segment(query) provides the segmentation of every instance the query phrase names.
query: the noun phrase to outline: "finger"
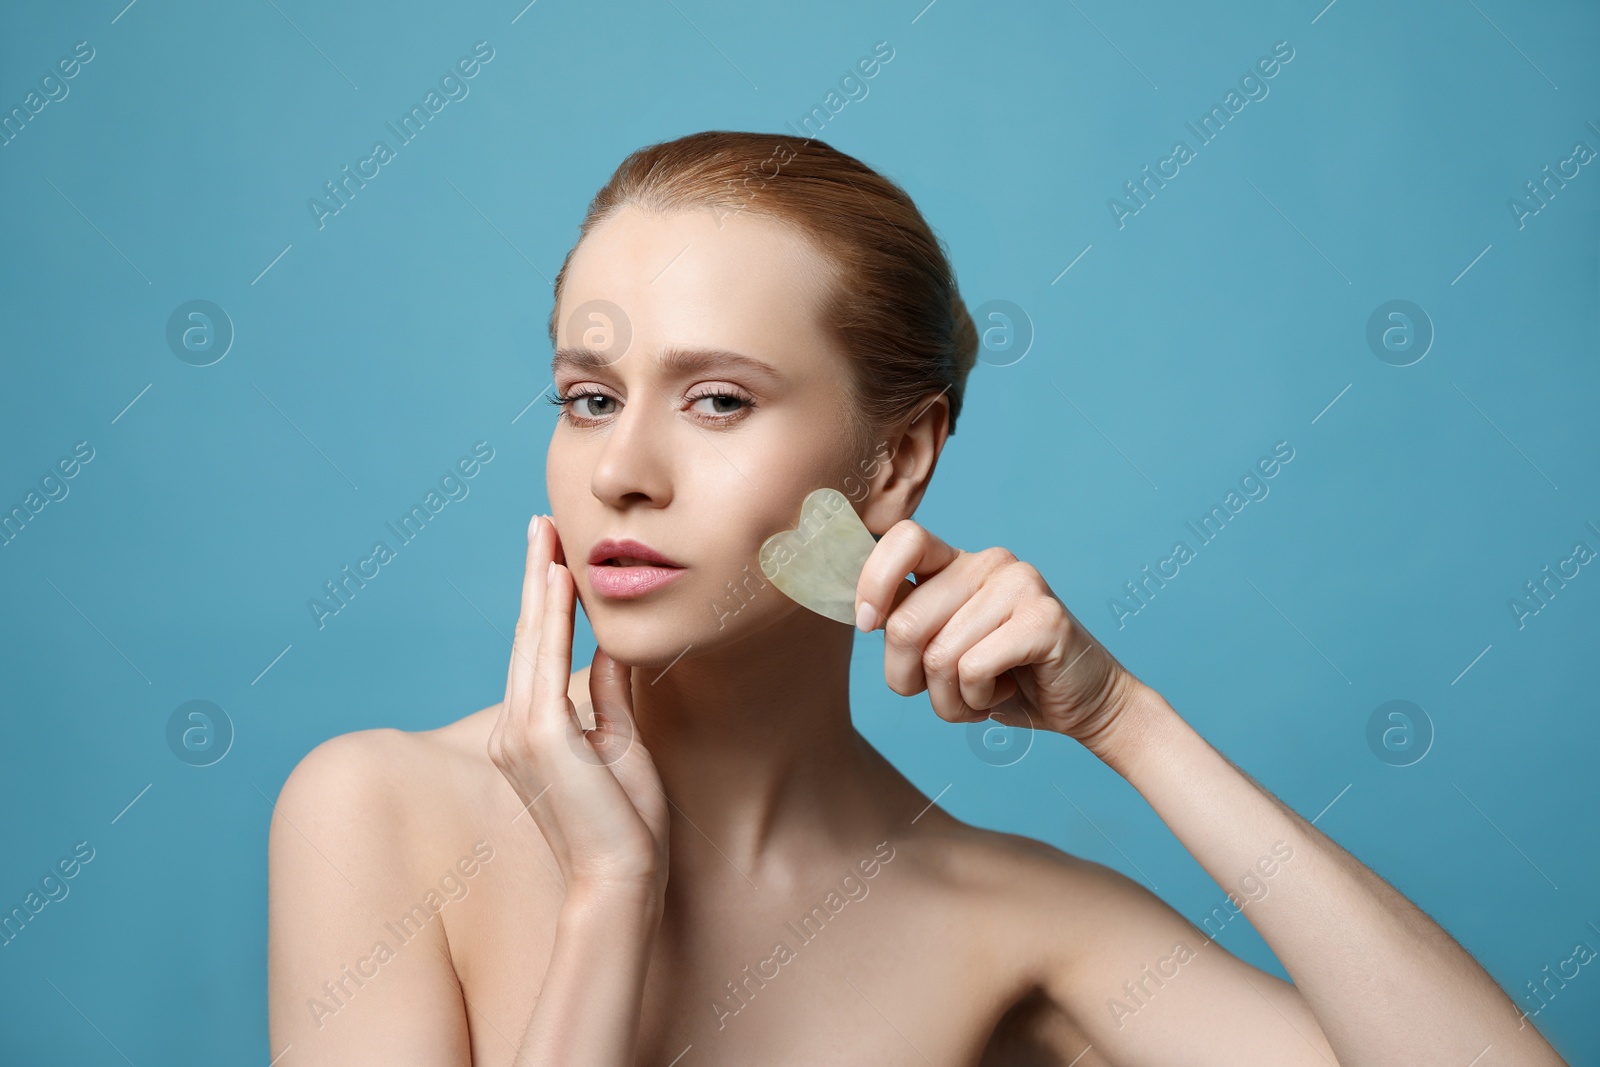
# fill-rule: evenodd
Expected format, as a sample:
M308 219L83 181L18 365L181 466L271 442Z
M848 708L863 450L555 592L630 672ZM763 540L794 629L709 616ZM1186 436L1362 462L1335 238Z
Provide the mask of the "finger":
M567 694L570 682L575 592L572 576L566 568L552 562L546 566L549 574L534 666L535 686L530 712L535 727L575 734L577 724L573 714L574 708Z
M592 662L588 682L593 706L599 718L613 720L621 729L615 732L631 734L634 723L631 667L616 660L597 646Z
M886 532L869 555L857 582L856 604L859 628L867 632L880 626L893 609L898 596L903 595L904 579L908 573L914 574L919 584L952 563L961 553L909 518L897 523Z
M998 582L997 573L1016 558L1004 549L995 548L976 553L961 553L961 558L938 574L919 583L901 604L891 609L885 624L885 678L892 690L903 695L912 695L928 687L926 653L939 635L947 630L953 618L986 588ZM955 655L946 655L952 679ZM959 654L962 648L946 648L944 652ZM961 636L960 631L950 631L951 641ZM979 633L971 636L972 643L983 635ZM995 626L1003 619L1003 615L993 621Z
M548 565L550 558L548 519L537 514L529 524L524 576L519 611L509 664L503 716L524 716L530 705L533 688L534 663L544 610Z
M636 741L636 730L633 709L631 668L615 660L597 646L589 669L587 682L590 698L574 709L576 721L568 736L568 748L585 764L613 767L631 751Z
M581 721L587 712L588 723L585 727L585 736L595 747L603 762L613 763L622 758L636 741L636 723L633 711L632 668L616 660L597 646L590 668L588 682L591 700L578 710Z
M567 566L568 562L564 552L564 547L562 543L552 515L545 515L542 522L543 534L549 538L549 558L554 560L558 565Z
M976 594L959 608L943 628L925 645L922 662L929 697L940 717L952 722L973 721L987 717L986 709L998 701L994 698L995 678L979 679L971 676L970 650L1015 618L1020 605L1026 602L1014 583L992 578Z
M988 712L1017 694L1018 685L1008 671L1051 661L1059 655L1063 640L1063 634L1032 611L1017 611L960 655L956 668L958 690L967 705Z

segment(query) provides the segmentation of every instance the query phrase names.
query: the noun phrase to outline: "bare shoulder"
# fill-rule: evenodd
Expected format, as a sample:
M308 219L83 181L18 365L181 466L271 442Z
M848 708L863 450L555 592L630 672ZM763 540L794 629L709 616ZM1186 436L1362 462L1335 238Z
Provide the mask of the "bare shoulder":
M283 825L312 839L338 839L358 835L385 849L395 861L403 860L414 849L394 846L414 845L450 792L448 786L469 763L463 751L438 737L440 730L414 732L385 727L354 731L326 739L301 758L283 785L275 808L274 833Z
M393 728L384 727L360 730L333 736L319 743L301 758L285 782L281 796L322 802L355 801L389 789L403 767L425 756L425 746L417 742L422 735Z
M301 758L286 779L274 803L269 836L269 882L273 894L293 884L303 891L325 882L356 894L363 905L375 908L390 902L385 898L415 884L421 871L431 869L437 845L477 799L469 794L487 792L486 779L476 771L464 750L438 737L442 731L408 731L384 727L349 732L324 739ZM450 725L466 723L481 711Z
M300 1064L350 1063L370 1056L397 1062L412 1055L436 1062L464 1062L468 1041L466 1018L442 925L429 910L413 911L413 893L435 848L441 812L425 803L442 785L438 745L417 734L387 728L356 731L327 739L307 753L288 776L273 807L268 846L268 974L270 1037L276 1055L292 1046ZM369 981L380 973L391 975L380 982Z
M1142 888L1107 866L1076 856L1046 842L1025 835L980 827L947 816L913 837L939 855L948 875L986 892L1003 892L1006 898L1020 902L1035 896L1059 899L1064 892L1080 902L1087 897L1103 899L1123 897Z
M363 839L393 863L403 857L386 846L409 837L411 831L406 791L400 787L407 769L419 763L423 754L411 735L393 728L360 730L326 739L301 758L284 783L275 802L271 827L272 850L276 856L288 842L297 840L314 847L356 848Z
M948 818L918 836L944 878L972 902L987 936L1029 962L1040 985L1060 992L1100 981L1108 961L1172 950L1174 936L1188 935L1194 928L1147 887L1112 868L1025 835L983 828Z
M366 729L334 736L313 747L292 769L274 802L268 844L268 956L270 1036L275 1053L293 1045L298 1063L403 1062L467 1062L470 1043L455 944L458 933L471 940L474 911L458 902L479 864L495 857L488 828L508 826L519 806L514 792L488 757L487 740L501 711L498 702L430 730ZM577 672L572 684L587 686L586 672ZM528 848L543 839L522 833ZM496 870L514 860L498 859Z
M1234 956L1145 885L1109 867L1021 835L957 824L928 836L947 839L944 863L970 892L979 932L1014 955L1036 993L1002 1029L1023 1048L1047 1049L1067 1062L1091 1044L1109 1060L1084 1059L1083 1063L1116 1061L1213 1063L1234 1062L1241 1047L1255 1049L1261 1062L1293 1063L1331 1061L1331 1051L1308 1006L1293 985Z
M276 842L296 838L313 846L322 841L337 849L354 849L375 865L371 873L383 877L408 876L419 868L432 870L441 851L458 851L462 835L502 812L516 813L516 795L488 757L487 743L501 710L499 701L430 730L410 731L384 727L339 734L318 744L300 760L286 780L275 803L271 837ZM587 699L588 667L570 675L569 694L578 700Z

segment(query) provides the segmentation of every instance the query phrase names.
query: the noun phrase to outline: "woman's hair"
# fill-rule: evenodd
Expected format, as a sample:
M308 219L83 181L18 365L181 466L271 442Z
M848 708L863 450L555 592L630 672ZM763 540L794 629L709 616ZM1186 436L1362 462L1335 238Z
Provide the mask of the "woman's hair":
M853 422L863 448L881 431L919 414L940 393L948 390L951 434L962 405L965 382L977 354L978 337L941 243L901 186L822 141L773 134L709 130L642 148L627 157L592 201L580 229L579 242L599 223L628 205L658 214L709 208L721 219L747 211L795 228L820 247L837 268L821 310L823 321L850 360ZM555 280L555 306L559 307L562 286L575 244ZM554 344L558 319L553 307L548 328Z

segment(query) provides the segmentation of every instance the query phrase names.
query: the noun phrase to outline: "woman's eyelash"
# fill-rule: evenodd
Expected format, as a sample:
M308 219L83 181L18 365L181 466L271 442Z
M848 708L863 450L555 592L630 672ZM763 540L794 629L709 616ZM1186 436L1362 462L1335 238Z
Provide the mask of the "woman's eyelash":
M735 418L743 418L746 413L755 408L756 402L744 393L726 389L709 388L704 391L685 397L690 403L709 398L723 398L738 401L742 406L737 411L725 413L721 416L712 416L713 421L724 422L731 421Z
M547 402L558 408L558 420L567 416L566 406L576 399L586 397L603 395L595 393L579 393L565 394L558 391L546 397Z
M595 391L576 392L563 394L559 390L546 398L547 402L558 407L557 421L567 421L576 425L593 425L601 420L575 415L569 409L569 405L576 400L596 397L615 401L614 397ZM756 402L744 394L726 389L713 389L686 397L689 402L710 398L723 398L738 401L742 406L739 410L721 415L706 416L707 420L714 423L729 423L742 419L747 412L756 407Z

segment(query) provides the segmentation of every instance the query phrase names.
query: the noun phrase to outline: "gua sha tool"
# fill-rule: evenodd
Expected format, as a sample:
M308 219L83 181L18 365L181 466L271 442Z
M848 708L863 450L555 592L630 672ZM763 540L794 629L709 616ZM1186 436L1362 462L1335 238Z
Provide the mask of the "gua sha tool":
M823 487L805 496L797 528L776 533L765 540L758 555L763 573L778 589L804 607L833 620L854 626L856 586L862 569L876 542L844 495L836 489Z

